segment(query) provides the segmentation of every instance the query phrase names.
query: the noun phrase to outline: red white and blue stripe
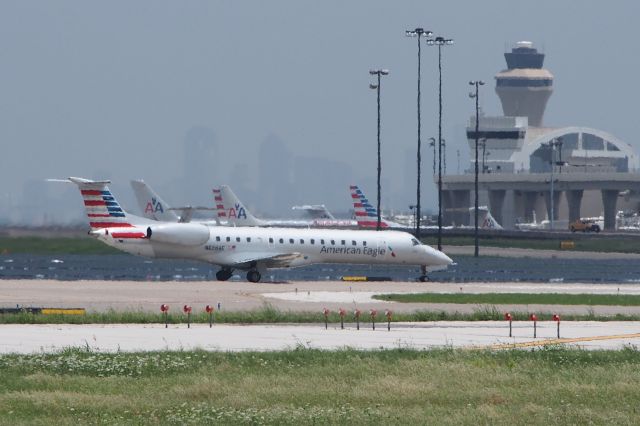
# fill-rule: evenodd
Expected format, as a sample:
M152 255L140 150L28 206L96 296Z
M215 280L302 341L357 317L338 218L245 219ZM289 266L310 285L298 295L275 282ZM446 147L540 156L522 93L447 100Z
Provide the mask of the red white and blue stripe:
M350 187L355 213L357 223L359 227L368 228L377 228L377 218L378 214L376 208L372 206L359 187L355 185L351 185ZM383 220L381 220L381 227L385 229L389 225Z
M211 191L213 191L214 197L214 203L216 206L218 218L225 218L227 217L223 202L223 199L220 188L215 188Z
M106 185L99 188L85 188L80 190L83 198L86 211L89 218L91 228L131 227L132 225L127 221L125 213Z

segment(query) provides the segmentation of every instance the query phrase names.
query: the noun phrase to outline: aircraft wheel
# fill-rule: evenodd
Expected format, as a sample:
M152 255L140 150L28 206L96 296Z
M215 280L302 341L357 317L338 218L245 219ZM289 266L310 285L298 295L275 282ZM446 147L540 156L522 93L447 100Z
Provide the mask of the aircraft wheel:
M222 269L216 272L216 277L218 281L227 281L232 275L232 271L230 270Z
M261 274L258 271L254 270L249 270L247 274L247 280L250 282L255 283L259 282L261 278Z
M428 276L426 275L422 275L417 279L421 282L428 282L429 280Z

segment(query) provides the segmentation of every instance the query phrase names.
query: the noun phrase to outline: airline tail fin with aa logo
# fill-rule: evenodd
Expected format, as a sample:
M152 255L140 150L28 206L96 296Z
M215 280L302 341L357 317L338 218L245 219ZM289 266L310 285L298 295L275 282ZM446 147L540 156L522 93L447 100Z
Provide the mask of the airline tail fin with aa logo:
M130 182L139 206L145 218L158 221L173 222L178 222L180 218L160 196L142 180L133 180Z
M214 200L218 214L218 220L225 221L230 225L243 226L264 226L268 224L265 221L255 218L242 203L228 185L223 185L218 188L213 188Z

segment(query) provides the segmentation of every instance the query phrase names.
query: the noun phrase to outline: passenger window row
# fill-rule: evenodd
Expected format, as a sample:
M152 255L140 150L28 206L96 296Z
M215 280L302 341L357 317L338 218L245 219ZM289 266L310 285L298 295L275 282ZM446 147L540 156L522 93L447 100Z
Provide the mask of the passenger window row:
M337 240L339 241L333 240L329 240L331 246L338 245L347 246L347 240ZM309 245L315 245L317 240L312 237L309 241ZM358 244L356 240L351 240L350 242L351 246L357 246ZM285 243L285 239L279 237L278 241L281 245ZM288 239L289 244L295 244L296 240L292 238ZM269 243L274 245L274 237L269 237ZM223 237L217 236L215 238L217 242L221 242ZM320 245L325 245L325 239L320 239L319 242ZM232 242L232 237L225 237L226 242ZM305 244L305 239L298 239L299 244ZM363 247L367 247L367 242L362 240L361 244ZM235 242L241 242L241 237L235 237ZM246 242L249 243L252 241L251 237L246 237Z

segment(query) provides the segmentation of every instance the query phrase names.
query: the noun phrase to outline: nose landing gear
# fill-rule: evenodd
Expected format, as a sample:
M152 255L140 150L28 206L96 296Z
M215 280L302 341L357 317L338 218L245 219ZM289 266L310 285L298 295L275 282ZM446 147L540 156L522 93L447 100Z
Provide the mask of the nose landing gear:
M259 282L261 278L261 274L256 270L252 269L247 272L247 280L250 282L255 283Z
M427 275L427 270L426 266L421 266L421 274L418 278L418 281L423 282L427 282L429 281L429 277Z

